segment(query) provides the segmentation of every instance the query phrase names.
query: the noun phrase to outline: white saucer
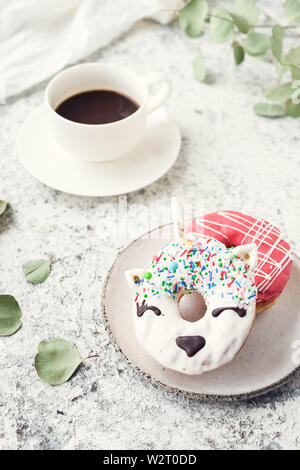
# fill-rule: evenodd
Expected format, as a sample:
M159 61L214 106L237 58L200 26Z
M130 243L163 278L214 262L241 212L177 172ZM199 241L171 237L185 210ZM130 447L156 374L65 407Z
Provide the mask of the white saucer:
M181 392L189 396L212 400L235 400L248 399L275 389L286 382L298 369L296 350L292 348L300 338L300 317L299 313L300 297L299 285L300 281L300 260L295 257L291 277L284 292L272 307L258 315L251 333L246 344L242 350L232 362L218 369L197 376L189 376L163 367L148 354L144 350L136 338L133 327L131 306L132 294L125 279L124 271L138 267L146 267L152 257L162 246L167 240L164 236L165 226L160 234L157 229L150 233L154 234L150 240L148 233L136 240L123 251L117 258L108 275L103 294L103 318L113 341L131 363L148 378L170 389Z
M149 116L147 130L141 142L128 154L116 160L101 163L85 162L74 159L65 151L58 146L43 123L44 114L42 104L29 116L23 124L18 137L18 149L21 161L30 174L45 184L53 188L67 193L84 196L109 196L121 194L137 190L154 182L166 173L174 163L179 153L181 141L180 133L177 124L168 118L164 109L160 109Z

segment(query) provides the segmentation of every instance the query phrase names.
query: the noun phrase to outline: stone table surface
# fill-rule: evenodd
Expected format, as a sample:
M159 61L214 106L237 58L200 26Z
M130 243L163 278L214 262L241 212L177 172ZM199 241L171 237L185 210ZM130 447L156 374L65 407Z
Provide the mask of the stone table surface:
M299 250L300 187L299 182L300 145L299 121L288 118L272 120L257 117L253 112L253 104L263 98L263 89L273 84L276 79L274 67L268 62L249 58L236 70L228 46L213 45L206 36L198 40L190 40L174 25L164 27L149 21L140 23L122 38L87 59L94 61L112 61L144 73L156 70L173 79L174 91L168 105L169 114L179 123L183 139L181 152L173 168L157 182L124 198L82 198L61 193L45 186L31 177L19 163L16 147L16 139L21 123L42 100L45 83L1 105L0 176L0 198L10 202L10 207L0 223L1 268L0 293L11 293L19 300L23 313L23 327L13 336L0 338L0 449L249 449L294 449L300 446L299 430L300 375L277 391L247 402L233 403L208 403L174 394L156 387L135 372L114 348L100 319L101 291L107 272L119 249L152 226L157 225L157 220L149 219L147 207L167 207L172 194L184 203L191 204L197 213L221 209L236 209L266 217L287 232L295 250ZM38 378L33 365L39 341L58 336L74 342L83 358L91 352L100 355L85 362L70 381L58 387L47 385ZM53 264L51 275L45 283L34 287L25 281L21 267L26 260L49 256ZM201 42L208 68L208 83L201 84L194 81L191 64ZM118 206L127 202L129 222L128 233L116 234ZM168 223L168 210L161 220Z

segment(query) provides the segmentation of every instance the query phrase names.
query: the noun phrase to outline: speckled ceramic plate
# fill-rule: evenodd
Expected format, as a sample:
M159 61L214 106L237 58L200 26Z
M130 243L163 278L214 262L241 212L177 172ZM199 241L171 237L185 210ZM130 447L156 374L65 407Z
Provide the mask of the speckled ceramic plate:
M133 328L131 309L131 293L124 276L124 270L140 267L146 267L152 257L170 237L166 232L170 233L170 226L164 226L149 233L136 240L119 254L108 275L103 294L103 316L112 339L131 364L153 381L176 391L192 396L207 399L235 400L248 399L274 389L284 384L296 372L299 367L293 360L295 353L292 346L295 341L300 340L300 317L299 313L300 301L300 261L295 258L291 277L285 290L273 307L258 315L252 332L244 348L232 362L216 370L197 376L186 375L164 368L147 354L136 339Z
M165 109L161 108L151 114L148 118L146 132L139 144L127 154L115 160L97 163L78 160L58 146L44 121L43 104L28 116L21 128L18 139L18 150L21 161L29 173L43 183L55 189L72 194L91 197L119 195L140 189L152 183L161 177L169 170L176 160L180 149L181 141L179 129L176 123L168 117Z

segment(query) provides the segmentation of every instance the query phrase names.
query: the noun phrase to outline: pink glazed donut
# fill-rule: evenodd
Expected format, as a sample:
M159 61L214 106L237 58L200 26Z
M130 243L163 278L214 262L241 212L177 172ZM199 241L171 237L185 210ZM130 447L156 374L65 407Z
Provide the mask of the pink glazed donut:
M258 254L258 264L254 271L255 277L255 281L258 291L256 311L260 312L271 306L279 296L283 290L290 276L292 265L291 247L287 241L283 239L280 230L265 220L246 215L240 212L227 210L225 211L214 212L195 219L189 224L185 232L185 237L191 240L199 237L204 239L213 238L221 242L229 247L253 243L257 244Z

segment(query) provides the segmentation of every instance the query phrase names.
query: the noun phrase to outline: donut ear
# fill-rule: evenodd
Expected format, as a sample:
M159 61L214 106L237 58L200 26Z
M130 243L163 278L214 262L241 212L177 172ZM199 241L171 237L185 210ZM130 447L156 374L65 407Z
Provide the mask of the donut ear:
M133 289L136 289L140 281L143 279L144 275L144 270L140 268L134 268L136 269L128 270L125 273L125 277L129 286Z
M252 243L253 244L240 245L235 247L232 252L233 255L236 255L246 262L250 267L251 270L254 270L257 264L258 257L257 252L257 248L256 244Z

